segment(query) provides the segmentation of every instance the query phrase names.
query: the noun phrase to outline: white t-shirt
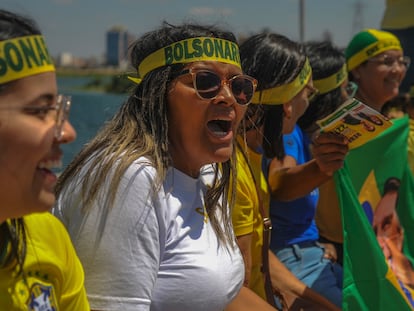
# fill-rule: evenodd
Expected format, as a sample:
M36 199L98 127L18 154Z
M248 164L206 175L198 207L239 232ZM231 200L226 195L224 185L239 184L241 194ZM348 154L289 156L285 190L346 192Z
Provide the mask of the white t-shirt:
M128 168L120 183L114 207L107 213L106 222L102 224L103 204L96 202L87 216L81 212L79 182L82 178L83 173L67 187L60 197L53 211L67 227L85 271L85 285L91 308L99 310L161 310L176 311L197 310L204 311L223 310L239 291L244 278L243 260L237 246L234 250L220 246L208 218L204 212L204 194L206 190L206 173L196 180L175 169L170 169L161 189L154 194L153 185L155 173L154 168L144 163L145 159L139 159ZM111 180L108 175L107 182L101 193L103 199ZM95 243L100 231L100 225L104 230L99 243Z

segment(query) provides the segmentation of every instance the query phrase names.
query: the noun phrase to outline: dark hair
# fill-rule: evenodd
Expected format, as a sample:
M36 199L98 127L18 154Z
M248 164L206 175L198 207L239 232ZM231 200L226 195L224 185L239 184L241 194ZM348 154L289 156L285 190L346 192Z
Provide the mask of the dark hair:
M263 32L252 36L242 43L240 47L240 52L242 67L245 73L256 78L258 81L257 91L264 90L288 83L294 80L300 72L305 64L306 58L305 52L302 45L289 39L281 34ZM264 112L263 150L266 157L271 158L276 157L281 160L285 156L283 145L283 116L284 114L283 105L262 105ZM252 107L247 109L257 109ZM256 105L252 103L250 106Z
M407 113L407 108L410 104L411 100L412 101L408 93L401 93L400 94L393 98L387 101L381 108L381 113L387 116L393 109L396 110L400 111L404 113Z
M146 74L140 84L135 87L133 93L121 107L118 112L81 151L61 175L56 190L58 195L64 189L86 164L90 163L81 183L82 189L82 204L85 211L91 207L93 201L99 199L99 193L110 171L115 170L111 182L110 192L106 194L108 199L103 203L104 212L100 224L101 231L105 222L105 214L113 205L116 193L122 177L128 167L137 159L141 157L147 157L157 172L157 179L153 189L158 189L161 185L171 164L171 157L169 151L169 134L167 114L167 97L170 86L173 81L183 69L184 64L175 64L159 67ZM220 38L236 42L235 36L230 32L224 31L214 26L204 26L192 24L184 24L176 26L164 22L159 29L147 33L133 43L130 48L131 65L135 69L150 54L175 42L194 37L207 37ZM208 190L206 196L206 209L213 227L220 241L226 244L233 238L231 223L228 213L228 202L232 205L234 201L234 186L230 188L230 181L235 182L235 176L231 177L235 173L234 160L231 159L215 166L216 173L213 185ZM216 214L217 207L221 209L222 215L221 220ZM220 197L223 197L223 205L219 204ZM218 179L220 167L222 177ZM229 199L229 189L233 189Z
M386 181L384 185L383 194L383 196L387 193L391 191L398 191L400 187L401 181L396 177L389 177Z
M7 220L0 224L0 254L7 254L7 248L10 243L11 251L9 256L5 258L0 258L0 267L10 264L14 264L18 266L18 273L22 273L24 261L26 256L26 235L23 217L15 219ZM2 41L23 36L41 34L40 30L36 24L32 19L6 10L0 9L0 41ZM0 94L12 82L8 82L10 83L0 84Z
M340 70L345 63L345 57L342 50L336 47L330 41L312 41L305 43L305 49L312 68L312 76L313 80L319 80L331 76ZM333 112L343 103L343 99L341 95L341 89L340 86L326 93L318 95L315 99L310 102L308 107L304 114L299 119L297 123L304 131L312 126L318 120L328 115Z

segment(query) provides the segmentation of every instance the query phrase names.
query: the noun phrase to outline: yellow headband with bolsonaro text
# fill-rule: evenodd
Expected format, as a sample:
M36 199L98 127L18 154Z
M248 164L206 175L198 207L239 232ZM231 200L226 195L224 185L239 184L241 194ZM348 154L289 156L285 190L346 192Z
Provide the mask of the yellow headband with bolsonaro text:
M43 36L38 35L19 37L8 40L0 41L0 84L2 84L29 76L55 70L52 59L49 54Z
M300 72L295 79L291 82L283 85L268 89L257 91L255 92L251 103L254 104L280 105L288 102L300 92L308 82L312 75L312 70L308 58L306 58L305 64Z
M128 77L136 83L140 83L145 76L147 74L154 69L169 65L181 63L189 63L199 61L216 61L235 65L241 69L239 50L237 43L223 39L211 37L196 37L193 38L182 40L162 48L147 56L140 64L137 69L138 74L138 78Z
M324 94L329 92L337 88L338 87L347 79L348 75L346 64L344 64L339 71L325 78L316 80L313 80L313 85L319 92L319 94Z

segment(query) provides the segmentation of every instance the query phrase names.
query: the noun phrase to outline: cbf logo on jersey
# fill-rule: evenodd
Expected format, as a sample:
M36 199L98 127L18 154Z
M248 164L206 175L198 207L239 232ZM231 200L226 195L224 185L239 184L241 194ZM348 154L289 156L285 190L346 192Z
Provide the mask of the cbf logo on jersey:
M0 41L0 84L8 82L29 76L55 70L53 63L46 46L43 36L39 35L35 35L33 36L28 36L15 38L10 40Z
M30 293L29 300L27 304L29 311L59 311L57 304L56 298L54 292L53 287L44 285L43 284L35 283L31 288Z

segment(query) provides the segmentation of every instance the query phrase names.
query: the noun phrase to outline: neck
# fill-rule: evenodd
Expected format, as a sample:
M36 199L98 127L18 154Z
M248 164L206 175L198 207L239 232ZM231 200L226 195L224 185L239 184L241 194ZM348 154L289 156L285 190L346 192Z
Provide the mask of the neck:
M382 101L375 97L375 95L371 96L367 94L368 93L363 91L365 90L358 90L358 91L355 97L360 101L366 105L379 112L380 112L382 107L385 103L386 102L382 100Z

